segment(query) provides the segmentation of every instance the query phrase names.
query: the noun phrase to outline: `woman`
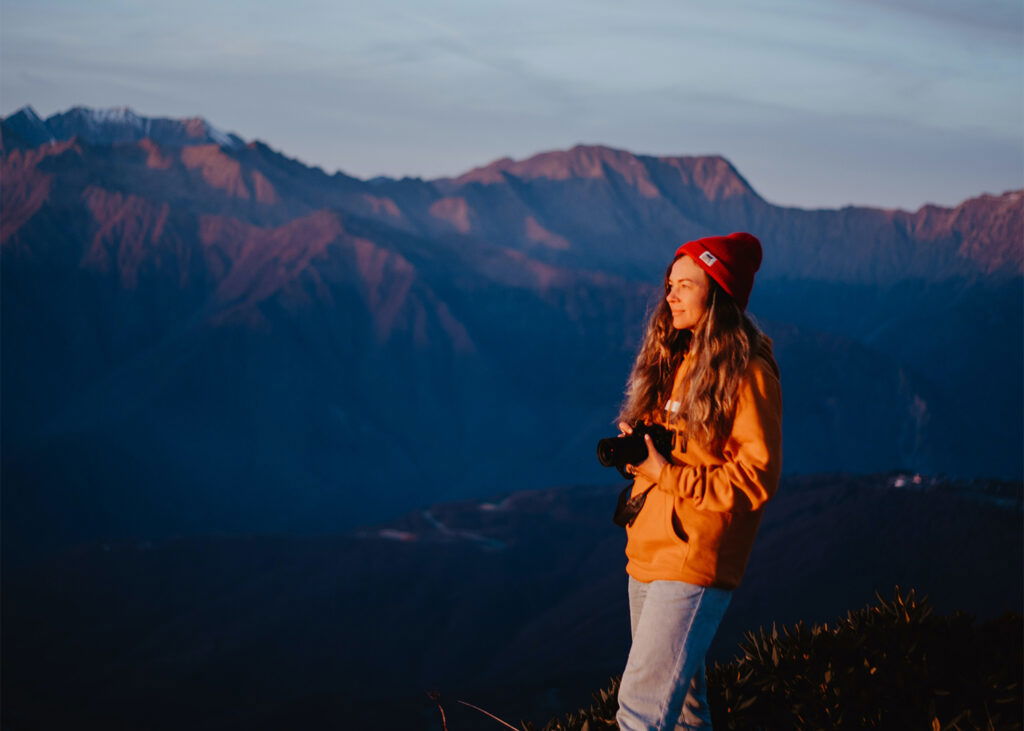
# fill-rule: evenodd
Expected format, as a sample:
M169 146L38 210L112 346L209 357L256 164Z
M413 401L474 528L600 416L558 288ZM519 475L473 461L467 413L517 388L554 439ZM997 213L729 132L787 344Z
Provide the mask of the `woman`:
M735 589L740 583L766 502L776 493L781 469L781 392L779 371L771 352L771 342L744 312L763 253L759 240L743 232L692 240L680 246L666 273L665 295L652 315L628 383L618 425L625 434L639 421L664 425L674 433L671 462L655 450L649 436L647 460L628 468L635 478L631 496L647 495L627 532L626 550L632 645L619 690L617 720L622 730L710 728L711 720L706 697L705 656Z

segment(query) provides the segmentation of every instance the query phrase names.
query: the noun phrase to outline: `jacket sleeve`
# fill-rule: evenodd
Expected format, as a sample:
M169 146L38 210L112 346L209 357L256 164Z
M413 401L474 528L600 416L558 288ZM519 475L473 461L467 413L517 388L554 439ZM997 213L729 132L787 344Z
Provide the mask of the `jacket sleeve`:
M780 381L762 359L756 357L739 389L733 429L723 448L724 463L719 465L685 465L668 463L660 473L656 489L691 500L697 509L723 512L741 512L758 510L776 493L781 473L781 438L782 401Z

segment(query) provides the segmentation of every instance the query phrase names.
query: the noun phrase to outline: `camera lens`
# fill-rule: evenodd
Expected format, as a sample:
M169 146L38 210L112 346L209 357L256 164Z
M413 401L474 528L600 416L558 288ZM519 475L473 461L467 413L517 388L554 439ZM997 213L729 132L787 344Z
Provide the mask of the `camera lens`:
M646 445L641 436L634 432L634 434L618 437L606 438L599 441L597 447L597 456L600 463L605 466L614 467L621 467L627 464L638 464L646 458L647 452Z

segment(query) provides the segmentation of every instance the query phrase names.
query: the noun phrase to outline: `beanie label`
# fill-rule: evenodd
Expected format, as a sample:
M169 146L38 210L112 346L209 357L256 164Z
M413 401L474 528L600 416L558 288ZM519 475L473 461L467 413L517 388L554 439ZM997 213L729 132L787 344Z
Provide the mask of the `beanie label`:
M709 251L705 251L698 256L703 262L709 266L713 265L718 259Z

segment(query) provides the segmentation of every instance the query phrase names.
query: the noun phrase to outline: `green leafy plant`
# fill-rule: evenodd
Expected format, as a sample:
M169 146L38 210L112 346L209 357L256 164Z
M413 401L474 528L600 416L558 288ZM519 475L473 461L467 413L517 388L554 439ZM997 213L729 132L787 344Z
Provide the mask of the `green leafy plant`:
M715 729L930 729L934 731L960 731L968 729L1022 729L1022 668L1024 664L1024 624L1020 613L1010 612L980 625L964 611L938 617L924 596L920 600L912 589L905 596L898 585L891 601L876 593L878 604L851 611L838 621L809 627L801 621L790 627L761 628L746 634L735 660L708 668L708 693ZM548 722L541 731L590 731L615 727L619 678L613 678L609 686L595 695L593 706ZM529 723L523 723L523 731L539 731Z

